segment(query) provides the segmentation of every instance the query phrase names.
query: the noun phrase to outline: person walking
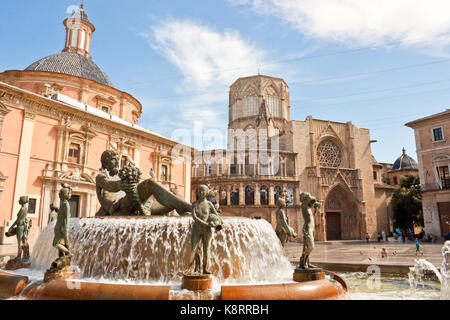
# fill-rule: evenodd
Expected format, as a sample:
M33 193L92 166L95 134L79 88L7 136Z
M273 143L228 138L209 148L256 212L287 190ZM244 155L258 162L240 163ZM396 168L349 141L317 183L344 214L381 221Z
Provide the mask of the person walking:
M369 238L370 238L368 233L365 234L366 243L368 244L369 242Z
M415 240L416 250L416 258L420 253L420 256L423 256L423 252L421 252L421 248L420 244L418 240Z

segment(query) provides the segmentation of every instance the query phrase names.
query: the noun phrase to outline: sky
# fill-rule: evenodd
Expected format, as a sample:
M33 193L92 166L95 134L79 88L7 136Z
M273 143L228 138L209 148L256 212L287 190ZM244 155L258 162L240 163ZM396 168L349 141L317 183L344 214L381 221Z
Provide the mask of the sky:
M176 0L165 1L145 0L86 0L84 6L90 20L96 27L91 46L92 59L110 77L116 88L131 93L143 104L143 113L138 124L155 132L180 140L178 132L197 131L182 141L200 149L224 147L226 140L216 138L227 129L229 87L237 78L259 74L283 78L290 87L291 119L303 121L310 114L313 118L343 122L351 121L358 127L370 129L373 155L380 162L394 163L404 146L409 155L417 159L413 130L403 125L409 121L445 110L450 104L450 1L444 0ZM19 0L2 2L0 13L0 71L25 68L38 59L61 51L64 47L65 31L62 22L81 1L77 0ZM198 134L205 139L199 143L193 138Z

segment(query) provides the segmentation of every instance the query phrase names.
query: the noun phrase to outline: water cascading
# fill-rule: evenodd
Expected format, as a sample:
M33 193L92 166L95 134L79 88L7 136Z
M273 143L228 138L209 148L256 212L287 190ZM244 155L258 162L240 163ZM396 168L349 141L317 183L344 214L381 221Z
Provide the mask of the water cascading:
M72 265L80 269L80 278L120 282L159 282L174 283L179 282L187 266L190 249L191 223L193 219L186 217L151 217L147 218L71 218L69 235L73 254ZM293 268L284 253L281 245L272 227L267 221L245 218L225 218L223 231L214 232L210 257L210 269L220 283L258 283L280 281L292 281ZM57 256L57 251L52 245L54 224L50 224L42 232L34 248L32 256L32 268L46 270Z
M423 285L424 278L427 272L432 272L437 278L441 285L441 299L445 300L449 300L450 298L450 241L446 241L442 249L442 255L443 259L441 271L440 271L430 262L424 259L415 260L415 264L413 268L412 266L408 275L410 287L413 295L415 293L418 285Z
M443 246L442 251L443 260L441 270L441 299L446 300L450 300L450 241L446 241Z

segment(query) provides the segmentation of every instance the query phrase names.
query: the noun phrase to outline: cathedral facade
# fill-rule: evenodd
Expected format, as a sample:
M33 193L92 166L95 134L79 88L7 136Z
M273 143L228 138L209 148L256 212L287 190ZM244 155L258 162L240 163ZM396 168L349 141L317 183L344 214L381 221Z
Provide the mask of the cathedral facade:
M395 187L388 184L387 175L392 165L378 163L372 155L369 129L359 128L349 121L345 123L316 119L309 116L303 121L291 120L288 86L283 79L261 75L237 79L230 87L229 102L228 144L226 150L206 150L194 160L192 176L192 191L202 184L209 183L216 193L216 200L224 215L267 219L275 227L276 200L284 196L288 201L287 216L291 225L300 236L303 224L299 198L300 192L308 192L322 202L322 206L315 219L317 240L339 240L364 239L366 232L372 237L383 230L387 233L393 229L389 202ZM196 193L192 192L191 200L195 199Z

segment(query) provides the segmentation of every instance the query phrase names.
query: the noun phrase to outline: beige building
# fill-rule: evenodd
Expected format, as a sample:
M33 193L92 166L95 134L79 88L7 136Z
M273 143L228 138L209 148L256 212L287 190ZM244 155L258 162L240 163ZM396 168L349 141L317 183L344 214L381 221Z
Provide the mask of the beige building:
M443 112L435 114L409 122L405 125L414 129L419 169L419 174L422 187L422 200L425 228L425 232L440 238L450 231L450 177L449 173L450 157L450 145L449 141L450 133L450 110L448 109Z
M194 163L192 175L192 200L196 199L193 191L201 184L209 182L217 191L216 200L220 205L224 215L233 215L264 218L275 226L276 201L279 196L286 195L290 204L286 210L290 224L300 235L303 222L300 209L299 194L305 191L310 193L323 203L320 213L316 218L316 240L363 239L366 231L373 237L382 230L389 231L392 223L389 221L390 213L388 208L391 194L395 188L386 184L389 165L376 163L371 152L371 142L369 130L357 127L350 122L344 123L315 119L310 116L303 121L291 120L288 86L283 79L260 75L237 79L230 87L229 102L228 146L226 150L214 150L204 151L203 157Z

